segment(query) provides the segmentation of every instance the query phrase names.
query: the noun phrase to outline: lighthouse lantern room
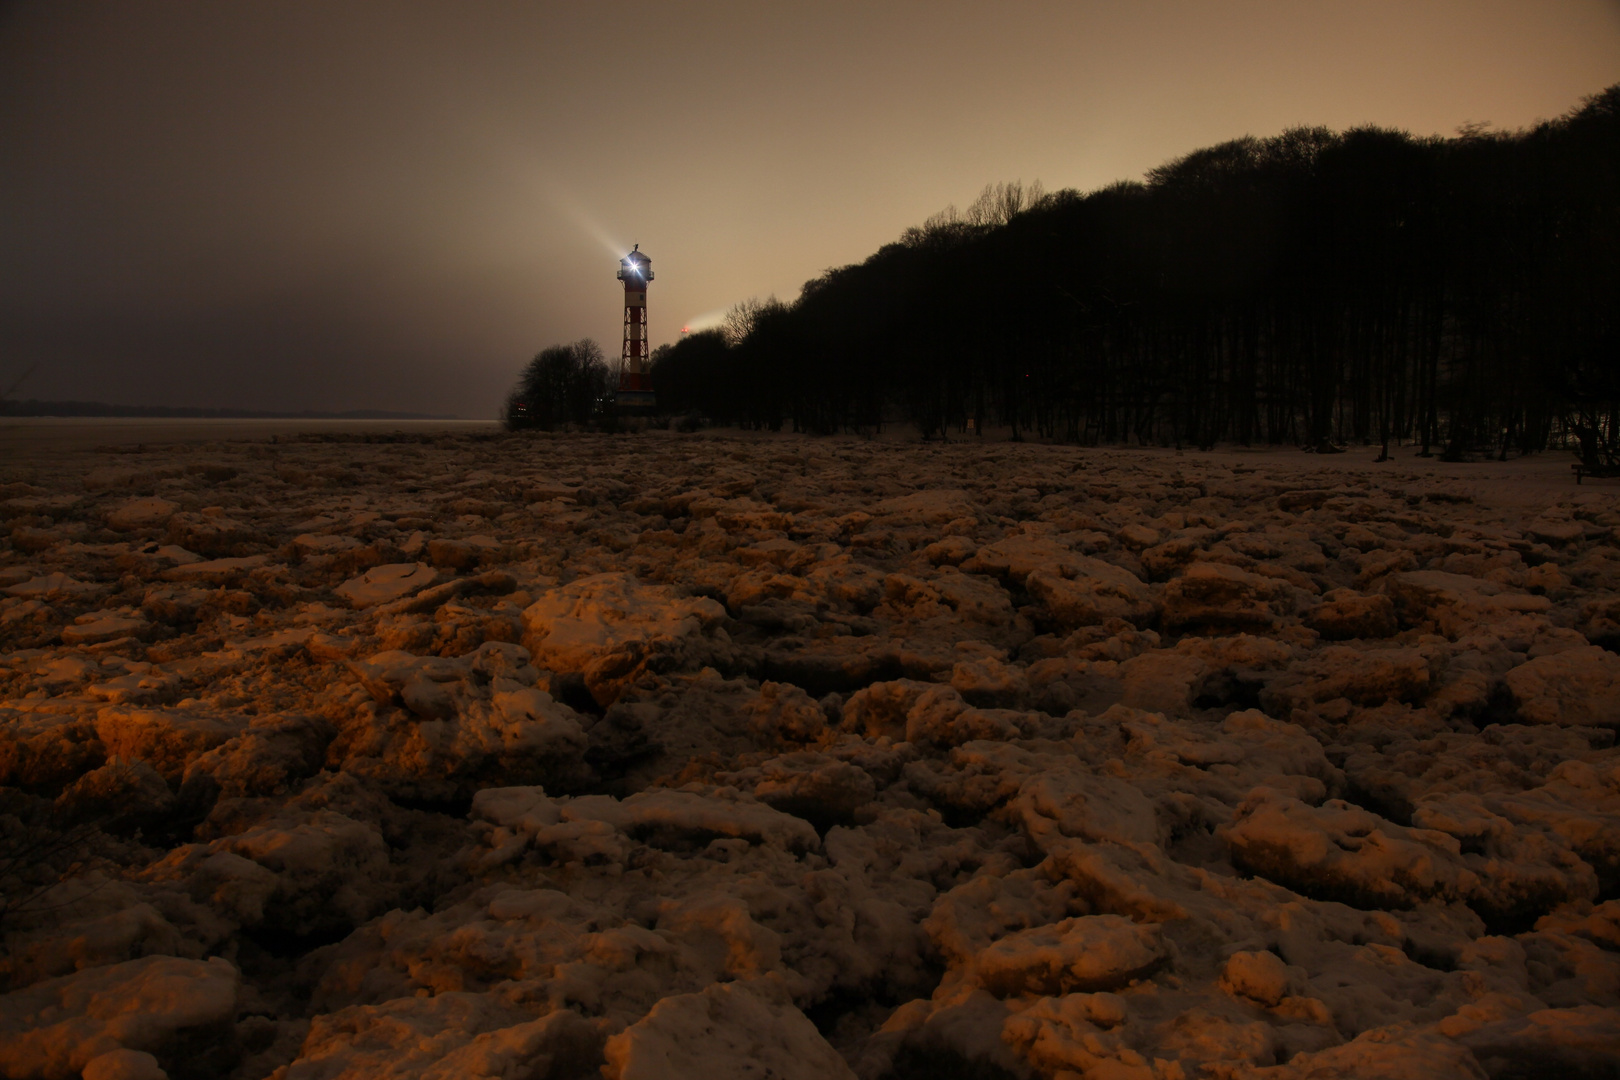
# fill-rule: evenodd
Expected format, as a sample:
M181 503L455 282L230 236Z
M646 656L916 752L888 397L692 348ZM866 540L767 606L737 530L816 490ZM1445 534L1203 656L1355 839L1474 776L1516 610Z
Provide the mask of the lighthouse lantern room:
M649 349L646 301L648 285L654 278L649 257L635 249L621 260L617 275L624 285L624 338L615 404L616 410L622 413L646 413L654 411L656 403L649 375Z

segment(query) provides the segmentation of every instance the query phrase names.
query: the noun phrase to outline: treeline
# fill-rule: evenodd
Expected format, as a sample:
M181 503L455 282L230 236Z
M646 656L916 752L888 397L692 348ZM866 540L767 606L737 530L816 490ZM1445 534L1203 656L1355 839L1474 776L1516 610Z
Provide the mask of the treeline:
M542 350L526 365L506 400L501 418L509 430L536 428L549 431L562 424L585 425L602 413L613 384L612 374L600 345L591 339L582 339L571 344L555 345Z
M1342 132L1307 127L1202 149L1149 172L1146 183L1123 182L1090 194L1029 191L1014 183L989 188L965 214L947 210L868 258L810 281L793 304L756 303L740 311L726 330L690 336L654 354L653 380L663 409L702 412L717 422L815 432L870 428L903 418L938 436L998 424L1041 437L1086 443L1139 442L1207 447L1223 441L1328 447L1335 442L1408 442L1449 454L1526 452L1574 439L1595 459L1620 450L1620 85L1560 119L1512 134L1471 128L1448 140L1371 127Z

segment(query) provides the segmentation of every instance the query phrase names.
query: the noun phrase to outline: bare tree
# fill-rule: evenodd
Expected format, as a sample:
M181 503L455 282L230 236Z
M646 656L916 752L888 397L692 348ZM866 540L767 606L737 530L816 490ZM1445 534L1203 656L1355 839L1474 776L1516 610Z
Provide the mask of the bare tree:
M730 309L723 320L721 331L728 345L735 346L740 345L747 338L762 315L769 311L782 308L783 304L773 295L764 300L755 297L739 302Z
M1021 180L992 184L987 184L963 216L963 220L972 226L989 227L1005 225L1021 213L1045 203L1046 194L1039 180L1035 181L1026 189Z

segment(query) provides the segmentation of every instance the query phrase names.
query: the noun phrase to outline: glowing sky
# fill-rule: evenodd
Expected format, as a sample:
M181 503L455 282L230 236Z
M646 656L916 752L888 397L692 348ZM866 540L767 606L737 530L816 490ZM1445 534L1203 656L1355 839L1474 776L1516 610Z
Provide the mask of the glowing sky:
M721 4L158 2L44 0L0 6L0 391L33 363L19 397L282 409L381 408L492 417L521 363L544 345L591 335L617 357L621 314L615 257L638 240L658 275L648 298L653 342L672 340L685 321L753 296L794 297L806 278L865 256L951 202L965 207L986 183L1013 179L1090 190L1215 141L1303 124L1377 124L1443 135L1472 120L1510 129L1557 116L1620 78L1620 3L1615 0L1402 0L1398 2L1097 2Z

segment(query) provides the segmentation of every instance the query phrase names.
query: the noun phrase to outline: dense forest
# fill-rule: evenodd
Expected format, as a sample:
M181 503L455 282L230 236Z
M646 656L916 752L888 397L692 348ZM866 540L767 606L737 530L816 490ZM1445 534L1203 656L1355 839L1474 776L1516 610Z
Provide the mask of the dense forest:
M716 422L827 433L911 420L929 437L1010 425L1016 435L1086 443L1253 444L1416 443L1426 453L1505 455L1567 443L1596 461L1620 450L1620 90L1618 84L1558 120L1509 134L1469 127L1454 138L1419 138L1397 130L1300 128L1266 139L1247 137L1194 152L1151 171L1144 183L1124 182L1087 194L995 185L964 213L946 210L865 260L808 282L796 302L743 304L723 330L692 335L654 354L653 383L666 410L699 412Z

